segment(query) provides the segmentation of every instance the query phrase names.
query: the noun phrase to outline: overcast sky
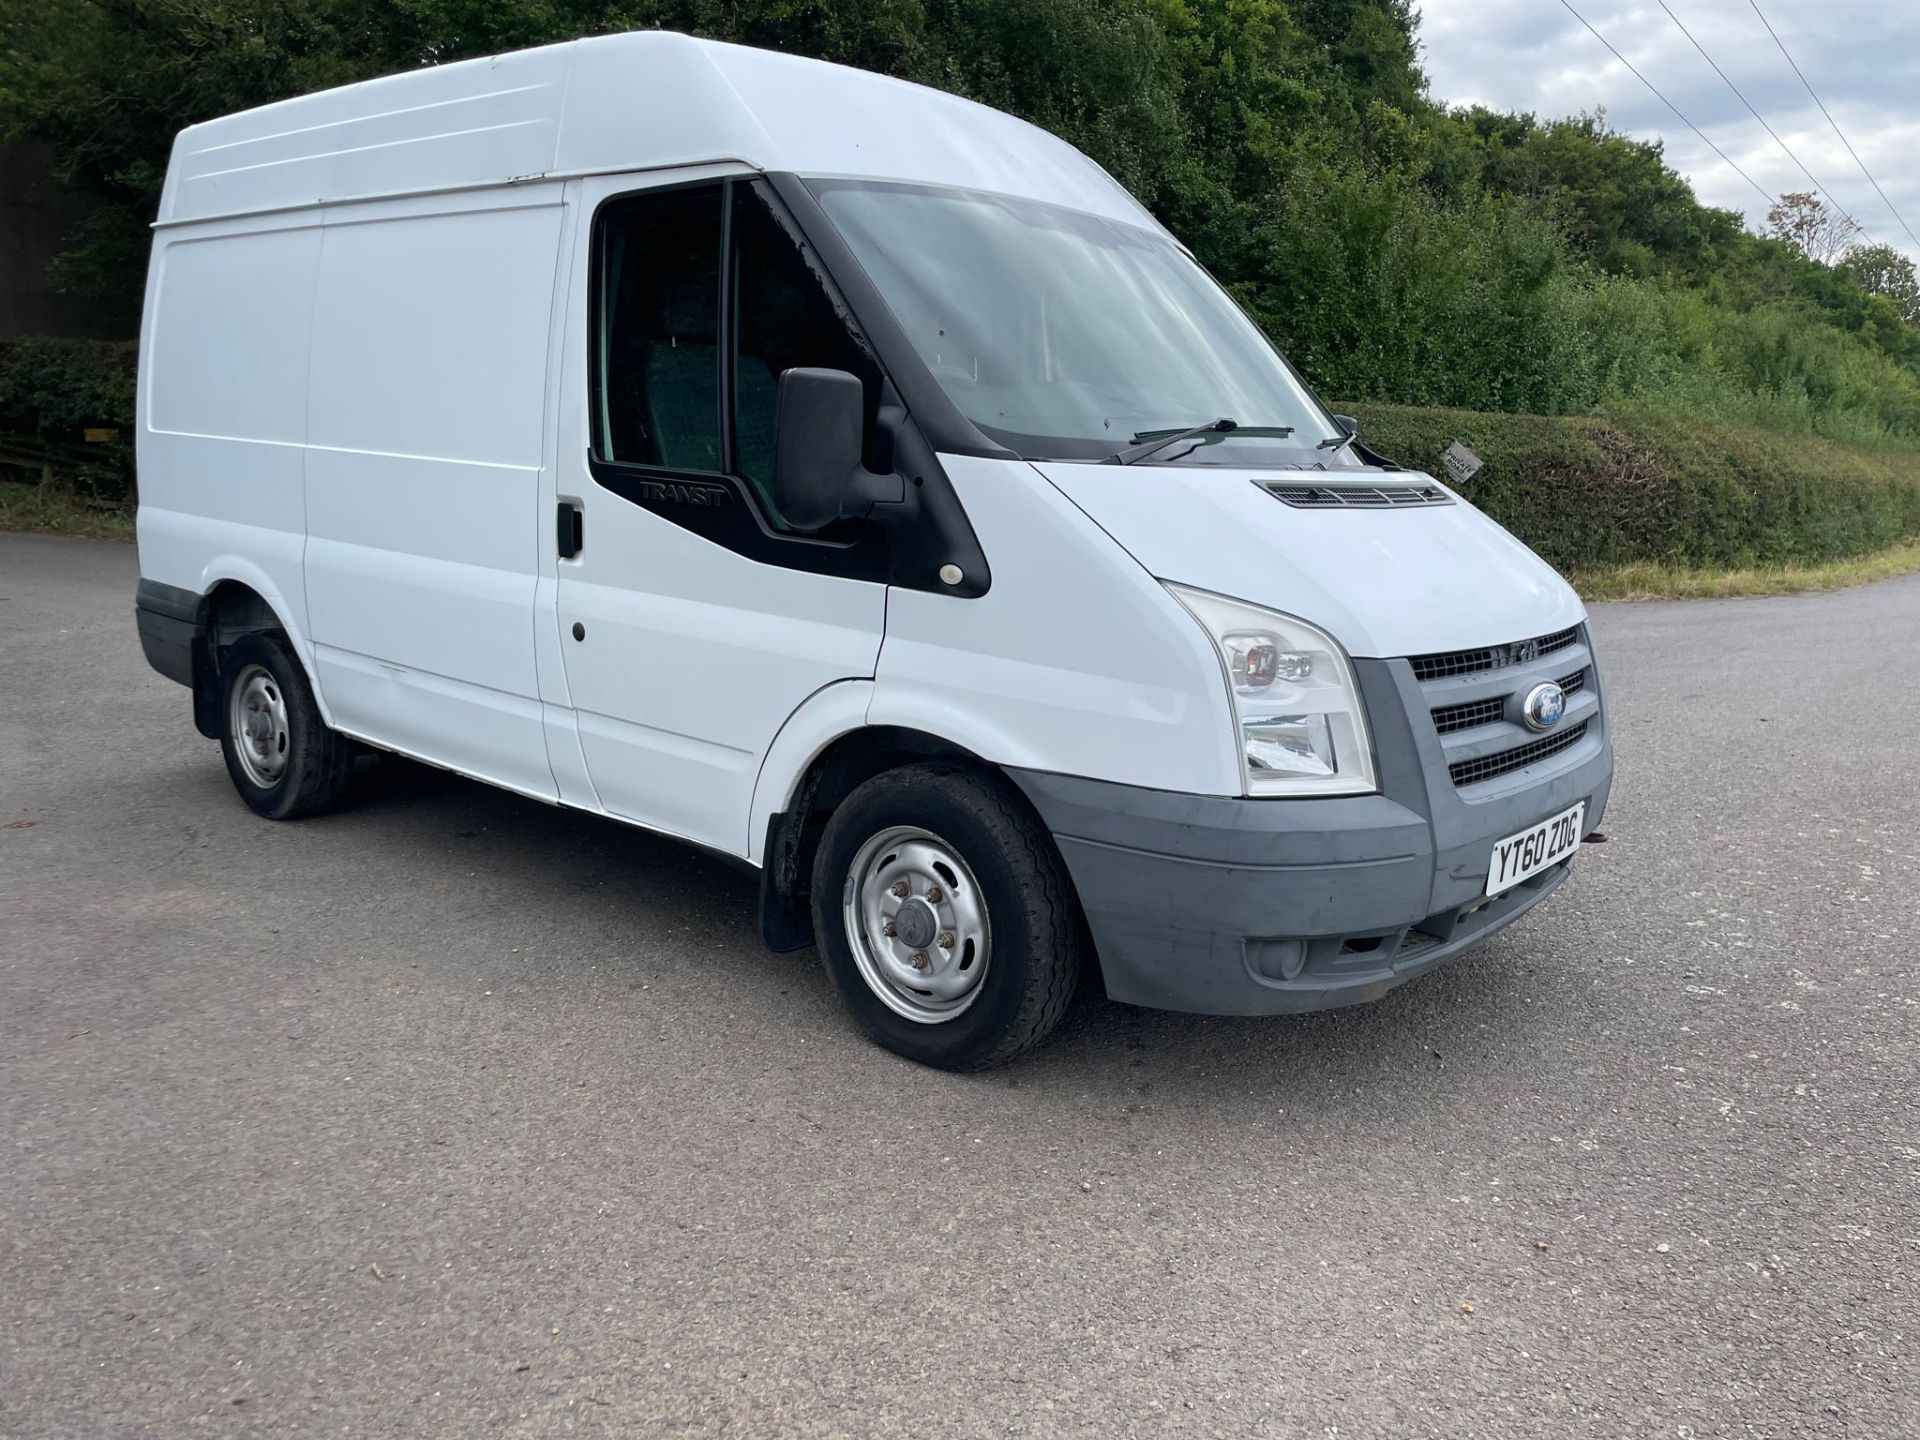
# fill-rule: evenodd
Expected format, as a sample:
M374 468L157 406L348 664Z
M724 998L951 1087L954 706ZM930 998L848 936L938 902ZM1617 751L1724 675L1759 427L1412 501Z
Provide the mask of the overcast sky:
M1691 131L1556 0L1421 0L1421 41L1433 99L1557 117L1603 108L1615 129L1664 141L1666 157L1706 203L1741 211L1757 226L1767 207L1759 195ZM1907 225L1920 235L1920 0L1757 0L1763 13ZM1920 248L1864 176L1746 0L1666 0L1667 5L1835 200L1876 240L1893 243L1920 262ZM1768 194L1814 188L1654 0L1570 0L1571 5Z

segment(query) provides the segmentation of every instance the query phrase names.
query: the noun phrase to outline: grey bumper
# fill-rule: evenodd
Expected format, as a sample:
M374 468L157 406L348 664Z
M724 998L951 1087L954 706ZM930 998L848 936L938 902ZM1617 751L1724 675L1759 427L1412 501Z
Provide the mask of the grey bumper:
M1154 1008L1220 1014L1294 1013L1368 1001L1447 960L1522 915L1564 882L1571 861L1561 863L1490 902L1483 896L1493 843L1584 800L1588 831L1601 821L1612 777L1612 751L1603 715L1594 713L1580 742L1559 754L1486 785L1455 787L1418 685L1405 661L1355 661L1373 730L1383 794L1360 797L1268 801L1188 795L1031 771L1011 772L1056 839L1087 915L1110 998Z

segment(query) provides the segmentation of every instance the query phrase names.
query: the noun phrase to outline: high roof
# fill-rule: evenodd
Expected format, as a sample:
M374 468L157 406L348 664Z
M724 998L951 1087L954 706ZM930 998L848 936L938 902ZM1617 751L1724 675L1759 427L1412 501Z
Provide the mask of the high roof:
M637 32L589 39L420 70L293 99L193 126L177 136L158 218L164 224L548 177L658 169L717 161L738 161L761 170L899 180L959 186L1045 200L1139 224L1155 223L1124 189L1078 150L1024 121L939 91L840 66L665 32Z

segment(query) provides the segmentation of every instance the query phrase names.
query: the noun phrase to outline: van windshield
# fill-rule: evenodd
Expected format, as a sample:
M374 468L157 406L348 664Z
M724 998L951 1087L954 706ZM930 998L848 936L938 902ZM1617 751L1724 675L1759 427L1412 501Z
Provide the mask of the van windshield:
M1259 330L1199 266L1162 233L1068 209L999 195L940 188L836 179L808 183L954 405L992 439L1029 458L1103 459L1145 438L1175 433L1228 416L1252 434L1217 433L1167 446L1139 463L1300 464L1302 450L1324 464L1354 464L1337 446L1342 433Z

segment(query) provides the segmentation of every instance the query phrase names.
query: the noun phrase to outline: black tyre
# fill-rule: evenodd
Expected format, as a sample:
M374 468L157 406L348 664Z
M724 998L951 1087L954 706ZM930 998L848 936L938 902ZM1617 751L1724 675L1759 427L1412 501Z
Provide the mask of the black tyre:
M1045 1039L1066 1012L1090 948L1076 896L1051 839L1019 795L1005 781L951 764L929 763L893 770L862 784L832 813L815 857L812 897L816 937L831 976L854 1017L876 1042L902 1056L942 1069L970 1072L1006 1062Z
M221 746L230 778L245 802L258 814L276 820L300 818L333 808L345 794L351 781L355 751L353 742L326 727L303 670L280 637L251 633L232 645L221 666Z

